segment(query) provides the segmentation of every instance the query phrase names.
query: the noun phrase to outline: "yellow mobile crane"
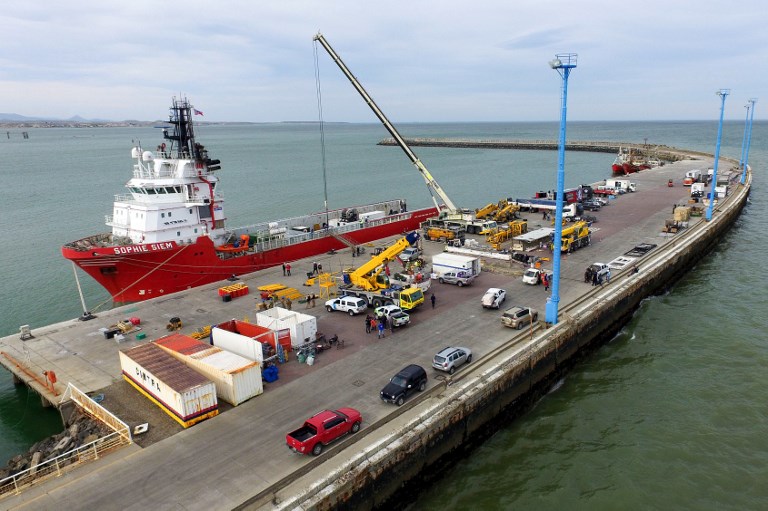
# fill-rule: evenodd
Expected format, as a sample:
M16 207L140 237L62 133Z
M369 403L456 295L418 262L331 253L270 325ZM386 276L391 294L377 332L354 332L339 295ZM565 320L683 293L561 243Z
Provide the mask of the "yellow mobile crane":
M577 249L589 245L591 241L591 234L587 222L583 221L578 221L569 227L562 230L561 243L561 252L572 252ZM550 248L554 251L554 243L550 244Z
M365 299L369 306L376 307L389 304L394 304L405 310L410 310L420 305L425 301L423 291L420 287L414 286L398 290L390 289L389 277L381 274L387 264L395 259L402 251L416 243L419 238L418 232L413 232L400 239L377 255L372 256L370 260L352 272L344 276L346 286L340 289L345 296L353 296Z
M490 203L485 206L481 208L475 210L475 218L481 219L493 214L500 208L499 204L495 203Z

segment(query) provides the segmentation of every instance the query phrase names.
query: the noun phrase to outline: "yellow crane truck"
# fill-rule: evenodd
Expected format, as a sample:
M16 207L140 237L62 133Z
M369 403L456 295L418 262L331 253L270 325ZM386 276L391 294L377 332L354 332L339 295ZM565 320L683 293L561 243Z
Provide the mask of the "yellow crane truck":
M352 272L343 274L345 284L340 290L343 295L363 298L369 306L375 308L383 305L394 304L405 310L412 310L424 302L423 290L417 286L413 286L402 289L395 289L390 284L389 278L385 272L386 265L393 260L405 249L416 244L420 235L416 232L412 232L397 241L377 255L372 256L370 260Z
M561 243L561 252L569 253L581 248L589 245L591 241L591 234L589 228L588 223L584 221L578 221L569 227L562 230ZM553 241L550 245L550 249L554 251L555 249Z

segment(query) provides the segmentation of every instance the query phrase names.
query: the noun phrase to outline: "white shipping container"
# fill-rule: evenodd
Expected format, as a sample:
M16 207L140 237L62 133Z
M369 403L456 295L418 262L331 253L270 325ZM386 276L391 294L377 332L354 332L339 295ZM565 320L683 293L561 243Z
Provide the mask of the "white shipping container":
M317 330L317 319L313 316L289 310L279 307L278 306L256 314L256 324L274 331L289 330L291 335L291 346L296 347L306 342L314 341Z
M171 334L153 342L186 365L213 381L215 385L218 397L235 406L263 392L263 385L261 373L261 364L184 335L180 334Z
M184 427L188 427L204 419L218 414L218 403L214 383L188 367L152 343L147 343L119 352L122 373L125 379L159 406Z
M386 212L378 210L362 213L359 214L359 221L364 222L373 221L379 219L384 218Z
M438 277L442 276L445 272L452 271L465 271L469 272L473 275L479 275L481 271L481 265L479 257L474 257L444 252L439 254L435 254L432 258L432 270Z
M211 332L211 340L213 345L229 352L234 353L247 359L261 363L263 362L263 352L262 343L250 337L240 334L228 331L218 327L214 327ZM275 333L270 331L272 339Z

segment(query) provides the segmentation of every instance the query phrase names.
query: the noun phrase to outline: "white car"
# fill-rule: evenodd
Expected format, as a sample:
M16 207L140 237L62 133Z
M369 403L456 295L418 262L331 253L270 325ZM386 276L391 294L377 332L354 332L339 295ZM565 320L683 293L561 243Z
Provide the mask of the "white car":
M522 278L523 283L531 285L539 285L542 281L542 274L547 274L548 279L552 277L552 273L546 270L537 268L528 268L525 272Z
M367 308L367 302L361 298L348 296L344 296L326 301L325 307L328 312L337 311L347 312L351 316L364 312Z
M501 305L506 299L506 292L504 289L496 288L489 288L481 299L482 307L487 308L499 309Z

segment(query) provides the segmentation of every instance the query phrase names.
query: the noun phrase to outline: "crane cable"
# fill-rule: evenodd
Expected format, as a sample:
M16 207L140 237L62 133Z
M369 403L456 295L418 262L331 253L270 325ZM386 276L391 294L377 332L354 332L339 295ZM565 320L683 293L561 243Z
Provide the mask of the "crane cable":
M324 208L326 216L326 225L329 225L328 206L327 181L326 166L326 156L324 134L324 125L322 105L322 100L319 65L317 43L313 41L315 75L316 85L316 92L318 108L318 116L320 132L321 148L321 159L323 179L324 199Z

